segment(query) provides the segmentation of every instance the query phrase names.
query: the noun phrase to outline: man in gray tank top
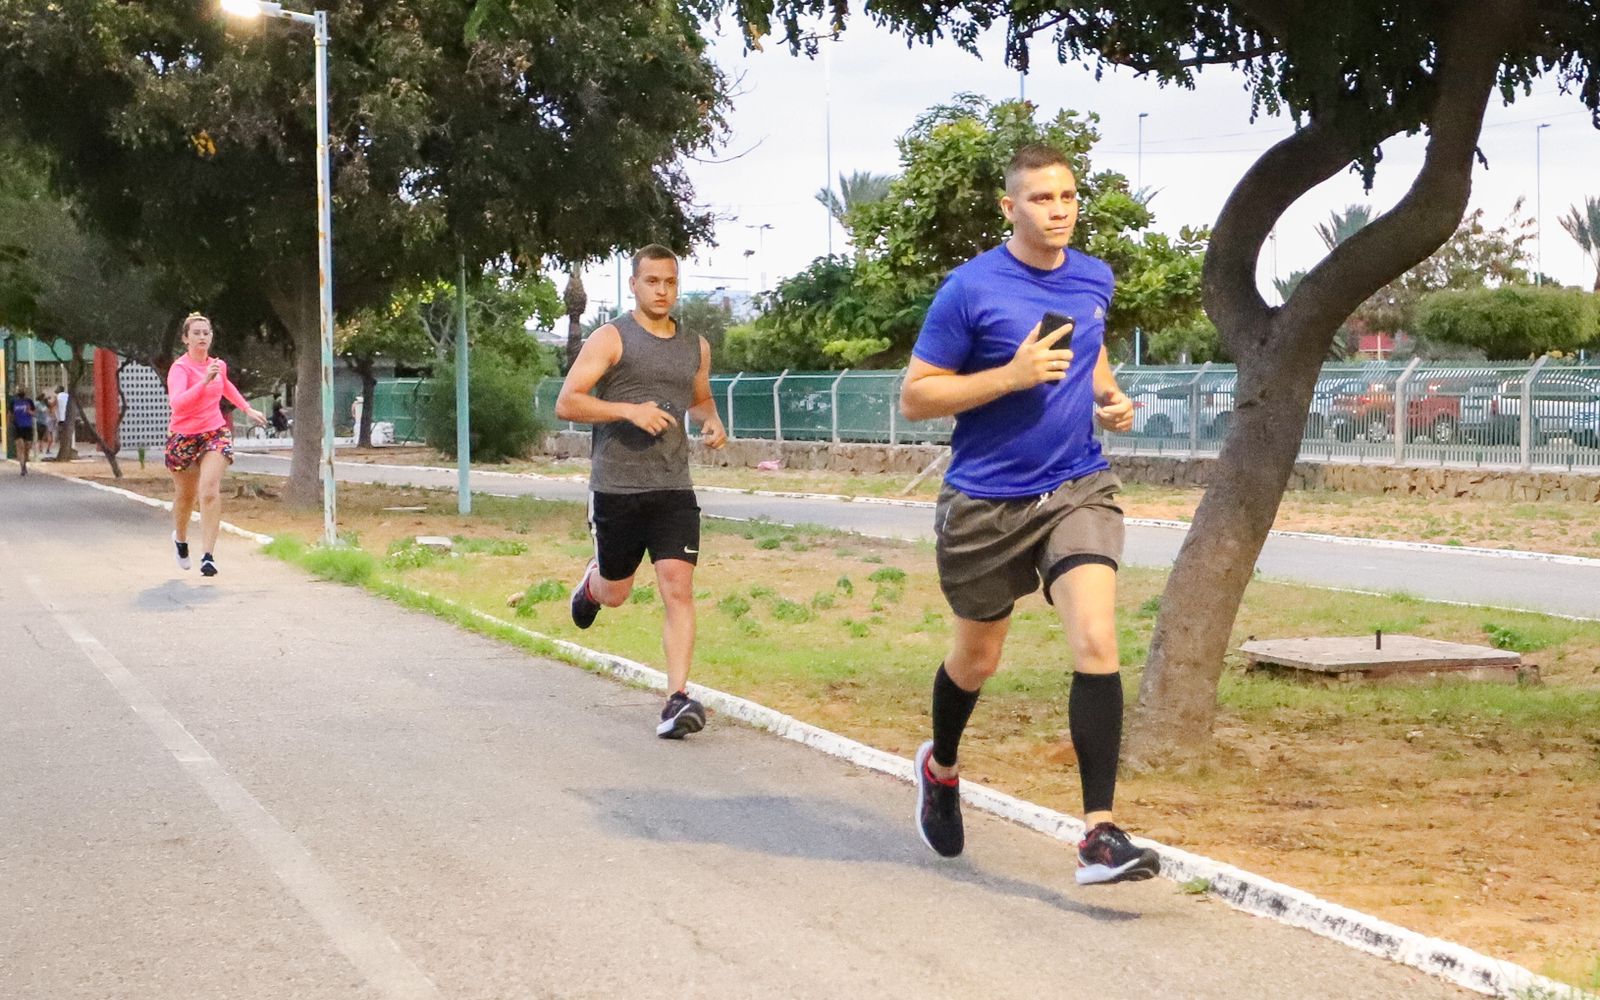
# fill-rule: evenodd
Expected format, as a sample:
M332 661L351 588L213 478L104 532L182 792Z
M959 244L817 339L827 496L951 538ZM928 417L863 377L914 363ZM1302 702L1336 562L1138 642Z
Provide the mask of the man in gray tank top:
M618 607L630 596L637 567L648 552L665 610L663 629L669 696L656 731L660 737L677 740L704 727L705 709L686 690L695 634L692 575L699 553L699 511L689 471L688 418L699 423L704 444L720 449L727 440L710 387L710 346L703 338L679 330L670 314L678 295L678 261L668 248L651 244L634 255L629 285L637 303L634 311L598 328L584 344L564 382L556 404L557 418L593 425L589 522L596 553L571 595L571 614L578 628L589 628L601 607Z

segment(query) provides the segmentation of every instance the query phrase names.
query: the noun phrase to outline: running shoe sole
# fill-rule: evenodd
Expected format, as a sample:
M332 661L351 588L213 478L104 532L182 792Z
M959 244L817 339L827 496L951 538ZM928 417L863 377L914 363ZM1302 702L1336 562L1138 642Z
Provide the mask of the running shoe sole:
M1145 849L1138 856L1119 866L1114 867L1101 864L1082 865L1078 868L1076 874L1076 882L1080 885L1106 884L1147 880L1159 874L1160 870L1159 856L1153 850Z

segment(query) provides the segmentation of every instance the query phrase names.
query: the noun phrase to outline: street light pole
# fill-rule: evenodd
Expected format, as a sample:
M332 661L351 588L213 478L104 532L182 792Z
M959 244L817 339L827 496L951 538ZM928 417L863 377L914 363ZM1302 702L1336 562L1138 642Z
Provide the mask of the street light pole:
M331 192L328 107L328 55L329 33L326 11L309 14L285 9L282 4L265 0L221 0L221 7L226 12L243 18L272 17L312 27L314 33L317 148L317 208L322 417L321 468L324 522L323 544L330 546L337 544L336 511L336 488L334 476L334 437L333 348L334 334L332 246L331 237Z
M765 292L766 279L764 249L764 232L774 228L773 224L767 223L760 224L746 224L744 228L755 229L758 233L758 251L762 259L762 265L763 269L760 273L760 284L759 291Z
M1543 278L1542 261L1542 174L1541 141L1542 131L1549 127L1549 123L1540 123L1535 129L1536 149L1536 265L1535 285L1542 285Z
M1148 117L1149 112L1138 112L1138 132L1136 162L1136 191L1142 189L1142 135L1144 119Z

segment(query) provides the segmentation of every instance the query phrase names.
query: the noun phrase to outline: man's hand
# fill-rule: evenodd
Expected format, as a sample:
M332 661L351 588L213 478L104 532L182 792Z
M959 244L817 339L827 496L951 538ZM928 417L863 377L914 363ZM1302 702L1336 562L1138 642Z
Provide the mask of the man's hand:
M1045 382L1059 382L1065 377L1074 353L1069 349L1053 347L1063 336L1070 337L1074 325L1069 322L1041 338L1042 323L1034 327L1023 341L1006 367L1012 391L1027 389Z
M707 447L716 450L720 449L727 443L727 433L718 415L712 415L706 420L702 422L700 435L702 443Z
M626 419L640 429L654 436L658 436L670 427L676 426L677 421L671 414L661 409L654 401L644 403L630 404L627 413Z
M1113 387L1098 394L1096 398L1095 417L1100 427L1105 430L1118 433L1124 433L1132 429L1134 417L1134 407L1132 402L1120 389Z

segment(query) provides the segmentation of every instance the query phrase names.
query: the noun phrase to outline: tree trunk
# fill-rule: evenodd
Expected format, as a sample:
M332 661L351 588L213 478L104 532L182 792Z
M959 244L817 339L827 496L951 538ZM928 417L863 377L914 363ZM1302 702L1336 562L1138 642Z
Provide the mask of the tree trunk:
M320 322L318 287L313 273L295 281L290 279L275 283L268 293L269 302L279 320L290 334L294 349L296 378L294 432L290 474L282 494L285 504L298 507L313 507L321 503L321 446L323 431L322 406Z
M67 383L68 405L66 414L60 421L57 429L58 441L57 453L53 460L60 462L74 461L78 456L74 444L74 426L78 413L78 394L83 368L78 345L74 344L69 347L70 354L67 366Z
M84 429L96 446L106 458L115 478L121 479L122 475L116 451L109 443L102 439L93 423L85 418L74 395L70 397L68 405L69 417L72 421L81 423Z
M564 305L566 309L569 323L568 336L566 348L566 370L570 370L580 352L582 344L581 316L587 306L587 294L582 282L581 267L575 265L571 271L568 283L564 292Z
M1269 150L1242 178L1220 213L1203 268L1205 307L1240 367L1231 429L1164 592L1140 690L1128 731L1127 760L1136 766L1201 755L1208 750L1217 706L1217 686L1238 608L1270 529L1294 462L1319 366L1340 324L1374 293L1431 254L1451 236L1465 212L1483 113L1494 87L1501 51L1527 21L1520 6L1481 0L1454 7L1446 38L1441 42L1434 101L1421 122L1392 109L1376 112L1362 100L1325 107L1302 129ZM1331 250L1278 309L1267 307L1256 285L1255 271L1264 242L1283 212L1307 191L1347 167L1367 146L1351 119L1375 115L1389 135L1426 123L1430 135L1424 163L1410 189L1394 208Z

